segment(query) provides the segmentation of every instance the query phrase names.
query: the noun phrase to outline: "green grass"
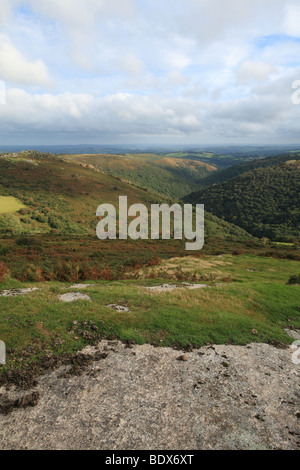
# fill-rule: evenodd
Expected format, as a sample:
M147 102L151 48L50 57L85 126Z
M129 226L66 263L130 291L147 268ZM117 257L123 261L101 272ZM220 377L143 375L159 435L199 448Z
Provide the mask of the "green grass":
M0 196L0 214L3 214L14 213L25 207L22 203L22 202L15 198L14 197L10 197Z
M92 301L80 301L68 304L64 304L57 299L57 295L65 292L69 284L55 283L26 284L8 279L0 285L0 290L15 287L37 286L40 290L22 297L0 297L1 312L0 319L0 339L6 342L7 348L15 351L8 354L8 362L6 368L16 367L42 356L47 352L61 353L77 351L89 342L76 332L71 335L72 322L92 321L98 326L101 337L116 337L122 340L133 340L140 344L147 342L162 346L170 346L178 344L184 347L190 344L202 346L207 343L222 344L247 344L251 342L274 342L288 344L293 341L283 330L292 324L296 328L300 328L299 295L299 286L287 286L290 275L299 271L299 263L291 260L278 260L253 256L233 256L227 255L222 258L216 257L195 258L189 257L165 261L157 269L169 276L169 282L178 282L173 276L179 266L183 271L187 280L197 271L199 278L214 275L214 282L210 281L211 289L193 290L179 289L171 292L157 293L148 291L145 286L167 282L164 275L162 279L147 279L152 268L141 270L141 279L112 282L98 282L84 291L91 297ZM112 303L126 304L131 310L127 313L117 313L106 306ZM230 276L233 282L223 282L220 287L214 284ZM257 329L257 335L252 333Z

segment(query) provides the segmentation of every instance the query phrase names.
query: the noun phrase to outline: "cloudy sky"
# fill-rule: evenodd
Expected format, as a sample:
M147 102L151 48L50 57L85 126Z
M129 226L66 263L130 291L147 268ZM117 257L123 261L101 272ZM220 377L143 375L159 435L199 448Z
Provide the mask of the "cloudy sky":
M300 0L12 0L0 0L0 144L152 143L181 144L299 143L300 106L292 103L292 83L300 78Z

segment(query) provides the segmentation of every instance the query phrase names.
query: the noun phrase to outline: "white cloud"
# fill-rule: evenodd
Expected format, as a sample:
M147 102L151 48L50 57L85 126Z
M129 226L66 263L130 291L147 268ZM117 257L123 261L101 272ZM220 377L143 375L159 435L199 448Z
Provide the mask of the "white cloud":
M186 76L183 75L180 71L176 70L172 70L168 73L167 78L168 83L174 86L184 86L188 84L189 80Z
M6 22L9 18L11 14L12 10L12 9L18 2L18 0L1 0L0 5L0 25Z
M90 27L95 24L100 20L104 18L116 16L122 18L126 18L130 17L134 9L135 4L134 0L62 0L29 0L28 3L32 5L36 12L41 13L49 17L62 22L72 29L80 27Z
M267 63L259 61L260 62L244 61L240 66L237 71L237 82L240 84L248 84L254 82L258 82L267 80L272 73L275 72L275 68L271 65Z
M203 139L207 142L216 142L228 139L258 139L252 143L276 136L276 142L299 134L294 122L299 114L299 107L292 105L289 87L290 78L274 83L273 88L265 84L254 89L254 97L244 98L220 102L207 101L181 96L167 98L159 94L150 97L124 93L116 93L102 97L96 97L88 93L75 93L32 95L20 89L9 89L7 95L7 106L0 106L0 122L1 134L10 135L26 133L37 137L41 132L47 142L52 142L53 135L65 134L72 143L79 138L100 140L105 137L112 141L121 140L124 135L128 140L141 139L148 136L158 139L162 136L168 139L180 138L187 142Z
M216 142L228 138L245 138L254 143L255 139L279 138L298 140L297 117L299 122L300 106L291 106L291 83L300 77L300 13L299 0L173 0L0 0L0 79L8 81L7 105L0 107L0 132L9 135L23 130L35 137L36 133L45 135L65 134L65 140L76 139L78 135L95 142L102 136L126 136L135 140L138 135L153 136L153 140L163 135L172 140L174 135L184 139L204 139ZM56 80L49 95L50 76ZM38 94L32 86L38 87Z
M144 70L145 69L143 61L141 60L136 56L132 53L128 53L126 54L120 58L120 67L131 75L140 75Z
M191 63L191 59L188 57L183 53L176 51L168 51L166 54L166 59L168 63L169 67L181 70L185 68Z
M288 35L298 37L300 36L300 7L299 2L291 1L293 2L287 2L285 13L283 21L283 32Z
M33 85L40 85L47 86L51 85L51 82L47 68L42 60L30 61L13 45L8 36L4 34L0 34L0 77L2 80L16 84Z

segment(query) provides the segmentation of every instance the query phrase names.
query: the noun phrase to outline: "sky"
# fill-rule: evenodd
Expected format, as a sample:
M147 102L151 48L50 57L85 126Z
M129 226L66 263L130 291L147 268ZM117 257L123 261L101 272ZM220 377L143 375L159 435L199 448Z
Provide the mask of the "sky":
M293 103L293 83L300 78L300 0L4 0L0 0L0 144L119 144L130 143L191 145L212 144L285 144L300 143L300 104Z

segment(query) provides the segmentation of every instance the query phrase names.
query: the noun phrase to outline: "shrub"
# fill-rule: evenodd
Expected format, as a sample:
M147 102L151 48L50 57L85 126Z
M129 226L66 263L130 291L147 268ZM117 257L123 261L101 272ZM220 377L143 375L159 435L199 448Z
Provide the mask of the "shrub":
M48 222L51 228L55 229L59 229L62 225L60 220L54 216L52 215L48 217Z
M300 274L296 274L296 275L291 276L288 282L289 286L290 285L300 284Z
M6 264L5 264L2 262L0 262L0 282L4 280L4 278L10 274L10 271Z
M152 267L161 265L162 261L156 256L155 256L149 260L148 265L148 266Z
M244 250L242 249L238 249L236 250L235 250L231 253L235 256L240 256L244 254Z
M21 234L23 230L20 220L18 218L11 214L4 214L0 216L0 232L5 233L17 234Z
M11 251L11 248L10 247L2 246L0 244L0 255L5 256Z
M21 215L25 215L28 214L29 211L27 209L23 208L19 210L19 214Z
M35 242L34 241L34 240L29 237L25 236L21 236L16 240L16 244L20 246L33 246Z

